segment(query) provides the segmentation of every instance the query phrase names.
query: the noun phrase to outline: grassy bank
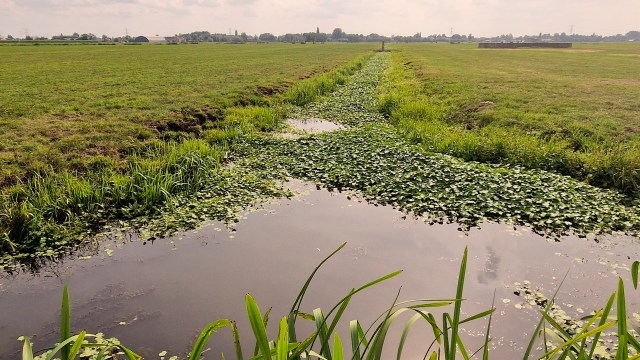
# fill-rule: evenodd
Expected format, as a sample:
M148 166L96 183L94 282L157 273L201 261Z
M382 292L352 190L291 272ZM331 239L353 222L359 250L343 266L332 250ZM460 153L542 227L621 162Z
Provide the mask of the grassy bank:
M71 172L63 166L54 166L34 171L23 181L11 186L5 186L0 193L0 237L1 263L7 265L15 260L29 261L46 256L51 257L79 243L94 230L111 221L125 219L140 225L153 223L155 233L164 234L195 225L193 219L202 220L207 219L232 220L238 207L247 206L265 196L282 196L287 194L275 185L269 173L247 172L240 168L224 168L230 153L234 151L236 143L280 128L287 110L287 99L308 97L310 92L318 96L330 91L366 62L370 54L362 51L360 55L338 68L303 81L300 85L290 88L285 95L276 94L262 95L259 102L271 106L227 106L214 115L212 106L184 113L181 122L167 121L165 131L157 132L158 136L145 141L137 140L136 150L118 159L107 156L91 157L90 168L81 172ZM188 216L178 208L189 203ZM195 206L189 198L194 196L198 197ZM161 217L161 222L153 221L154 217ZM114 138L125 135L114 133Z
M220 120L229 106L267 106L274 95L280 94L301 80L330 71L369 51L374 45L319 44L315 45L269 44L248 44L240 46L221 44L198 44L181 46L158 46L152 45L130 46L7 46L0 48L0 185L14 184L38 171L51 170L89 171L106 157L117 162L140 150L155 139L176 138L176 132L199 134L208 123Z
M640 96L640 65L634 55L639 49L637 44L580 44L571 50L497 50L477 49L475 45L425 44L421 45L395 45L392 54L392 65L386 75L386 82L379 108L412 141L431 151L448 154L468 160L505 164L517 164L532 169L544 169L573 177L599 187L615 189L630 195L637 195L640 188L640 109L637 100Z

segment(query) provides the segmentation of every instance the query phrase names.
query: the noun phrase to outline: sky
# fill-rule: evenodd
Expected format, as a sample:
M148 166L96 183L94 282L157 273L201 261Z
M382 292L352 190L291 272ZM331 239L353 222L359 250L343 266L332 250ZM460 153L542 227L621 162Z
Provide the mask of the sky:
M266 32L276 34L310 32L319 27L322 32L331 33L334 28L340 28L347 33L393 35L412 35L420 31L422 35L459 33L480 36L490 36L510 33L516 35L564 32L568 33L612 35L640 29L640 0L363 0L109 0L0 0L0 36L53 36L61 33L70 34L74 32L113 36L130 35L165 36L196 31L208 31L214 33L245 32L251 36Z

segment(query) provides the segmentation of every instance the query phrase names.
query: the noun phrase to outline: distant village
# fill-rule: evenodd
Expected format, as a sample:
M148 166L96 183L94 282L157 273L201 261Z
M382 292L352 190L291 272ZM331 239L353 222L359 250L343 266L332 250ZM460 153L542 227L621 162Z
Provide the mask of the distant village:
M244 32L222 33L211 33L207 31L201 31L170 36L152 35L124 36L112 37L105 35L99 37L91 33L75 33L68 35L61 34L49 37L26 35L22 37L0 34L0 41L10 42L27 41L49 41L68 42L72 41L118 43L144 43L171 44L209 42L242 43L257 42L255 43L276 42L305 43L344 42L448 42L452 43L473 42L522 43L565 42L631 42L640 41L640 31L630 31L624 34L605 36L595 34L587 35L560 33L540 33L536 35L530 35L516 36L509 34L492 37L477 37L470 34L457 34L452 31L448 34L432 34L424 37L421 32L408 36L397 35L387 36L372 33L367 35L346 33L340 28L336 28L330 33L323 33L317 27L315 32L301 33L289 33L277 36L270 33L263 33L259 35L249 35Z

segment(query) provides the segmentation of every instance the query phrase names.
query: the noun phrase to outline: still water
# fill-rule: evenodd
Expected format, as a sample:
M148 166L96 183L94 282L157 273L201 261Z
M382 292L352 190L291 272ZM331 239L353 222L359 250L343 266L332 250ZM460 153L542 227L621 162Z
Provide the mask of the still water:
M419 219L406 218L391 207L373 206L341 194L316 189L314 185L295 182L290 185L300 193L296 198L269 204L246 214L232 232L218 222L205 223L202 228L144 244L133 237L104 239L96 249L45 267L37 274L4 275L0 280L0 359L19 358L21 343L16 340L19 335L33 335L36 350L55 342L63 281L69 279L74 331L85 329L115 337L147 358L157 358L160 351L165 350L171 355L186 356L200 330L214 319L225 318L237 319L246 354L254 348L244 310L244 295L250 291L263 311L272 306L270 329L275 338L277 322L288 310L308 275L319 261L345 241L348 245L324 266L312 283L302 307L306 313L320 306L326 311L351 289L397 269L405 270L401 275L361 294L352 301L344 319L358 319L366 326L390 305L399 289L401 299L454 297L458 269L465 245L470 249L462 310L468 315L490 308L495 289L497 310L492 323L492 359L510 359L520 357L538 318L535 309L520 309L523 299L514 294L514 283L527 281L550 298L565 272L570 271L556 301L572 316L579 318L602 306L616 287L619 275L628 283L629 313L638 310L628 268L634 259L640 259L638 239L618 236L595 240L568 237L559 242L551 242L523 228L488 222L464 235L455 224L430 226ZM423 325L408 343L405 352L407 359L420 357L431 339ZM228 356L233 353L230 331L212 337L208 358L219 358L222 350ZM465 341L470 349L482 344L486 321L465 327ZM348 340L348 326L345 322L338 330ZM393 348L397 343L390 341L384 345ZM401 333L401 325L391 329Z

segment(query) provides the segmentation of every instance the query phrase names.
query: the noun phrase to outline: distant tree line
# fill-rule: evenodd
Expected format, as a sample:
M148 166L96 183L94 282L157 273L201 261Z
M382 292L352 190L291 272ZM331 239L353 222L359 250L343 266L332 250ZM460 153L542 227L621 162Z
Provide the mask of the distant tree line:
M476 37L471 34L433 34L424 36L419 32L411 36L393 35L389 37L373 33L367 35L361 34L350 34L345 32L340 28L336 28L330 33L323 33L318 27L315 31L304 33L289 33L282 35L275 35L271 33L263 33L259 35L250 35L236 30L233 34L213 33L206 31L200 31L175 35L183 42L228 42L232 43L261 42L319 43L330 42L379 42L383 41L392 42L480 42L484 41L505 42L543 42L547 41L560 42L615 42L640 41L640 31L630 31L625 34L606 36L594 34L588 35L557 33L540 33L536 35L513 36L512 34L505 34L493 37ZM131 36L110 37L106 35L99 37L91 33L80 34L76 32L70 35L63 34L52 36L51 40L66 41L92 41L115 42L129 42L135 39ZM15 38L11 35L7 35L5 40L50 40L44 37L25 36L23 39ZM1 34L0 40L5 39Z
M237 31L233 34L214 34L204 31L177 35L182 41L191 42L290 42L294 43L315 42L379 42L383 41L392 42L478 42L485 41L508 42L515 41L530 42L543 41L566 42L615 42L640 41L640 31L630 31L625 34L606 36L594 34L586 35L559 33L517 36L510 34L501 35L493 37L476 37L471 34L433 34L424 36L419 32L410 36L395 35L387 36L372 33L367 35L361 34L350 34L345 32L340 28L336 28L330 33L324 33L319 31L304 33L289 33L282 35L275 35L271 33L263 33L259 35L249 36L243 32L239 35Z

